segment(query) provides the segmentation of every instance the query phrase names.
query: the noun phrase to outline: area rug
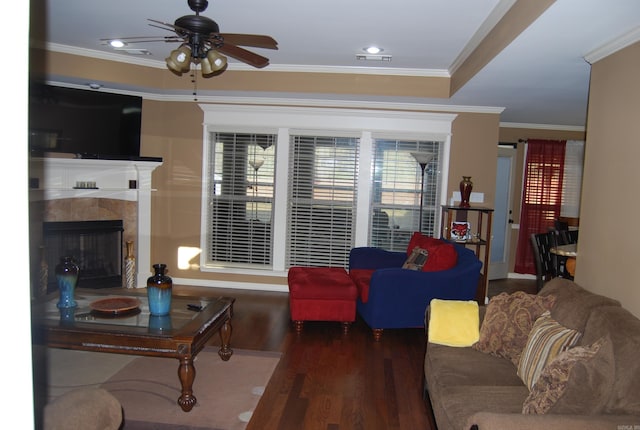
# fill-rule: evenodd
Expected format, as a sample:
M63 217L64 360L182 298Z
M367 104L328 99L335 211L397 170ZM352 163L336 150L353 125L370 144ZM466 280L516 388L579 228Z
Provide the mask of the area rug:
M123 430L153 429L158 430L244 430L280 358L280 353L242 350L235 350L229 361L222 361L217 353L217 348L207 348L196 356L194 363L196 374L193 390L198 402L190 412L184 412L177 403L181 390L177 372L179 360L153 357L140 357L133 360L101 385L119 399L123 407L125 423Z

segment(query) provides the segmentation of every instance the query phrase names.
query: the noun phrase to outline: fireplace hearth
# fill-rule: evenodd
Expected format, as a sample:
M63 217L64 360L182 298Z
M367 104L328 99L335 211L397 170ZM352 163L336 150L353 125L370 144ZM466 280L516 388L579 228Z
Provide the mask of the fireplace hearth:
M81 221L43 222L43 236L46 262L48 267L48 278L47 287L48 291L54 291L57 287L55 275L55 267L63 256L71 256L79 268L78 288L95 288L122 287L123 277L123 220L109 220L107 221Z

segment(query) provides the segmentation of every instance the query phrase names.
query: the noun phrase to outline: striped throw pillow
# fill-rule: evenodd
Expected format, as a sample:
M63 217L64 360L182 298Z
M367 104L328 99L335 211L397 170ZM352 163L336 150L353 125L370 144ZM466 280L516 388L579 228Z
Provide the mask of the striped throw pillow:
M581 333L575 330L564 327L552 318L549 311L546 311L536 320L529 334L527 342L520 358L517 374L531 391L546 365L552 361L559 353L568 349L575 345L581 336Z

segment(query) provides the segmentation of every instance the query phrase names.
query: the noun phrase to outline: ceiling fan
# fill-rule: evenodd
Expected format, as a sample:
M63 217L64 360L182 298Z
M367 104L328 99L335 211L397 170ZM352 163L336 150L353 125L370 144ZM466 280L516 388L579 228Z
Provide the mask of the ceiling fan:
M277 43L271 36L250 34L220 33L218 24L210 18L200 15L208 6L208 0L188 0L189 7L194 11L196 15L187 15L177 18L173 24L151 19L151 26L175 32L174 35L159 37L134 37L118 39L130 43L136 43L161 41L182 44L177 49L173 50L165 60L168 68L179 75L189 71L192 63L200 65L203 76L208 77L226 68L227 62L225 55L257 68L263 68L269 64L269 59L237 45L278 50Z

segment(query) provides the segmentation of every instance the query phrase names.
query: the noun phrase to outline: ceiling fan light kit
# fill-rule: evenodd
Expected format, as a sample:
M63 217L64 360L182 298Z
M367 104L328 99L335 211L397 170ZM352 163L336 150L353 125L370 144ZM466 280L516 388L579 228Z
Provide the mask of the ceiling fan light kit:
M182 45L177 49L172 51L166 59L166 64L169 69L179 74L189 71L190 67L191 59L191 50L187 45Z
M225 68L227 64L227 58L214 50L210 50L205 58L201 59L201 70L203 75L210 75Z
M160 41L169 42L180 42L181 46L171 52L169 56L165 59L168 69L179 75L189 71L192 63L197 66L199 64L204 77L209 77L226 68L228 56L257 68L263 68L269 64L269 59L239 46L248 46L260 48L278 50L277 43L271 36L248 34L231 34L220 33L218 24L210 18L200 15L208 6L208 0L188 0L188 5L196 14L179 17L172 24L150 19L151 26L175 32L173 36L156 37L135 37L118 39L125 43ZM107 39L111 42L116 39Z

